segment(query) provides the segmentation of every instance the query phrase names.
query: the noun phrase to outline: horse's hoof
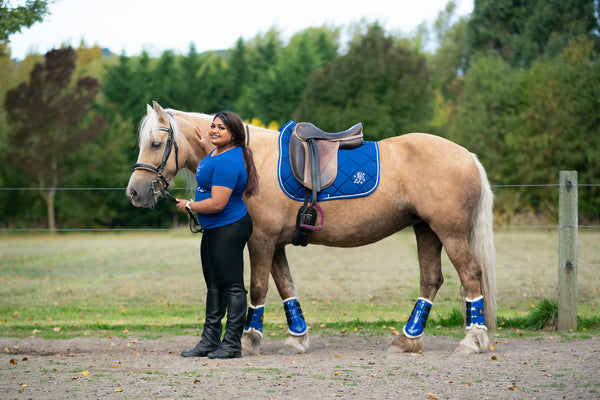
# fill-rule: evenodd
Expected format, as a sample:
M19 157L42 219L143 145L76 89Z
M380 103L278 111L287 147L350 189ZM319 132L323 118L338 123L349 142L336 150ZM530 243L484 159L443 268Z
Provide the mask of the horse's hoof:
M463 344L459 344L459 346L454 350L454 354L461 355L468 355L475 354L479 352L478 350Z
M259 334L251 330L252 331L244 333L241 339L242 349L242 353L245 355L255 355L260 353L261 338L262 338Z
M307 352L309 348L309 338L307 333L300 336L288 336L282 348L277 352L280 354L291 355L298 354L302 354Z
M486 329L475 326L469 329L468 328L465 338L462 339L459 345L453 353L458 354L466 355L480 353L488 351L490 342Z
M411 339L402 334L402 335L395 337L387 351L392 353L397 352L403 352L418 353L422 352L423 348L423 343L421 337Z

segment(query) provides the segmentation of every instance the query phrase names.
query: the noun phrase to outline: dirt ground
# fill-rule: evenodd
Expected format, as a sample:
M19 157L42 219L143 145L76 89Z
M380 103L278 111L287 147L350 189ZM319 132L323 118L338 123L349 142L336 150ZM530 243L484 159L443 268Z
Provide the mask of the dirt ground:
M424 335L424 352L420 354L386 353L392 336L365 336L358 333L327 337L311 336L311 350L306 354L289 356L276 354L283 340L263 339L261 354L228 360L213 360L206 358L182 358L178 352L193 346L198 338L193 336L175 336L158 339L81 337L63 340L52 340L36 338L0 338L0 399L182 399L186 398L316 399L336 398L353 399L600 399L600 338L563 337L549 334L534 338L507 338L498 333L489 335L494 349L486 353L468 356L453 355L459 340L455 338L430 335Z

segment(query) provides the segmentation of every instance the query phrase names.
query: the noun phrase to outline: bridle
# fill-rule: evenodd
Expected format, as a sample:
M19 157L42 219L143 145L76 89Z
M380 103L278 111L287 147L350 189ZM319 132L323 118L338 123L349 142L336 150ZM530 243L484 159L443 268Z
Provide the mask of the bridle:
M141 170L147 170L156 173L157 179L151 182L152 190L154 194L160 194L172 202L177 203L177 199L166 190L169 186L169 183L163 175L164 168L170 156L172 148L174 147L175 151L176 172L179 171L178 160L178 147L177 143L174 139L174 131L171 123L169 120L169 128L164 127L160 127L157 129L168 132L167 140L161 163L158 168L148 164L142 163L137 163L133 165L132 171ZM194 233L203 232L196 216L193 212L188 212L190 219L190 230ZM159 183L161 187L157 189L155 184ZM168 113L171 119L173 116L169 113Z
M160 193L162 189L168 189L169 183L163 175L163 171L171 152L173 146L175 149L175 153L176 171L178 171L178 147L177 143L174 139L174 133L170 120L169 122L169 128L164 127L160 127L157 129L168 132L168 136L163 155L161 163L158 168L148 164L141 163L137 163L133 165L132 171L141 170L147 170L157 174L157 179L151 182L152 189L154 194ZM155 185L157 182L162 186L157 189ZM173 117L169 114L171 118Z

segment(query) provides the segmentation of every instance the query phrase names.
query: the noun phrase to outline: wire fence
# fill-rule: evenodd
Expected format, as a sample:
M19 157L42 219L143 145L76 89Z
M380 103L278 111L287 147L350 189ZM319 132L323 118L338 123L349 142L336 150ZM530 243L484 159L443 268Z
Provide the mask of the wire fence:
M53 231L60 232L98 232L102 233L119 232L168 232L187 231L187 226L178 226L180 227L160 228L57 228ZM35 188L3 187L0 191L36 191L45 190L66 191L126 191L125 187L72 187L50 188ZM559 229L561 225L496 225L493 229L497 231L514 230L550 230ZM51 231L47 228L0 228L0 232L42 233ZM495 189L533 187L554 188L558 188L560 184L536 184L534 185L491 185ZM539 269L556 268L556 265L509 265L505 266L498 266L499 269ZM347 272L384 272L399 271L404 270L401 268L388 268L366 269L359 267L355 267ZM600 225L588 224L590 225L578 225L578 229L587 231L600 228ZM586 184L578 183L577 187L600 187L600 184ZM578 268L600 268L600 265L578 265ZM173 188L172 191L188 191L193 190L193 188ZM317 271L304 270L300 270L295 272L312 273ZM54 274L60 274L59 270L51 273ZM413 270L413 267L407 267L406 270ZM320 273L327 272L320 269ZM413 229L410 226L408 230ZM30 272L34 274L37 272Z
M170 231L187 230L187 227L158 228L57 228L53 230L56 232L119 232ZM0 191L63 191L67 192L72 191L125 191L126 187L61 187L57 188L47 187L40 188L12 187L0 187ZM495 225L494 230L515 229L558 229L560 225ZM561 185L557 184L502 184L492 185L492 189L536 187L557 188ZM49 228L0 228L0 232L50 232ZM579 229L599 229L600 225L590 224L577 225ZM577 187L600 187L600 184L592 184L578 183ZM172 188L173 191L193 191L195 188Z

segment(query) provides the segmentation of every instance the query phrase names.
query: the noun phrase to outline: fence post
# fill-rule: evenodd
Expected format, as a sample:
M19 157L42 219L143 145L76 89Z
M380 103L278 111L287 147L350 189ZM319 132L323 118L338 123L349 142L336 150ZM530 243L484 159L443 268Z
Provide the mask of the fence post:
M560 171L559 186L559 248L558 281L558 331L577 330L577 264L578 228L578 204L577 171Z

